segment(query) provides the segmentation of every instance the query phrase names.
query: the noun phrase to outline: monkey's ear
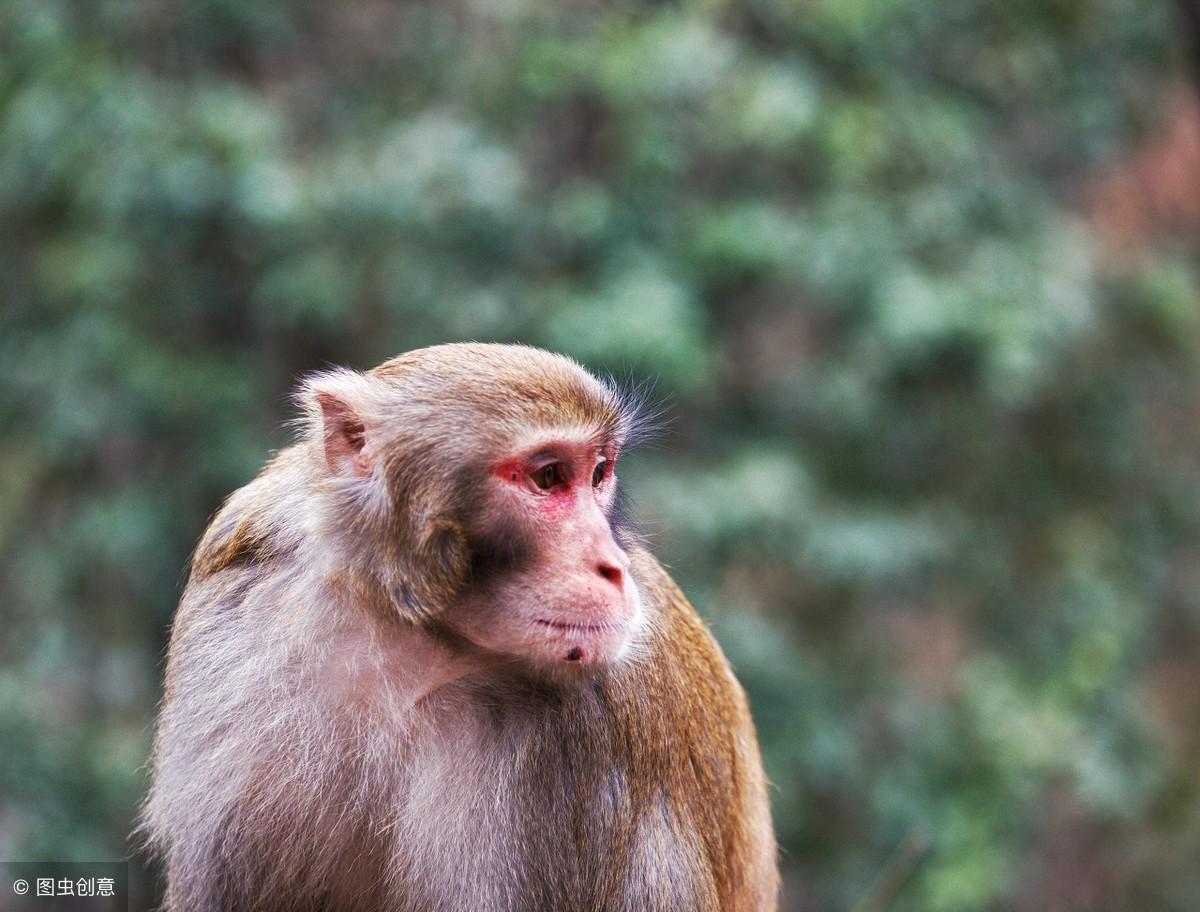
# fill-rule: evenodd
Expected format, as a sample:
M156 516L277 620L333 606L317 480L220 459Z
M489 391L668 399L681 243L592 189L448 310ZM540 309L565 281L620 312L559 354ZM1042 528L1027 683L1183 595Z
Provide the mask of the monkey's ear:
M371 470L371 450L365 413L369 395L368 380L360 374L340 370L308 378L301 391L314 435L319 435L328 467L333 474L345 477L369 475Z
M350 405L329 392L317 392L316 397L322 413L324 452L330 470L339 475L367 475L370 470L368 455L365 451L366 433L362 420Z

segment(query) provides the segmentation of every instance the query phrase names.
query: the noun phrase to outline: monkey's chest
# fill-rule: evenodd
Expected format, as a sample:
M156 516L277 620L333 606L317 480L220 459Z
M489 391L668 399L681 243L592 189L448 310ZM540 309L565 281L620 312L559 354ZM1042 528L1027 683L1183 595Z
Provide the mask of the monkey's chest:
M554 724L522 730L460 730L458 737L428 737L411 745L405 786L397 798L392 845L404 895L414 899L405 905L415 910L651 910L715 908L715 890L702 859L700 838L693 824L675 811L658 785L602 747L567 735Z

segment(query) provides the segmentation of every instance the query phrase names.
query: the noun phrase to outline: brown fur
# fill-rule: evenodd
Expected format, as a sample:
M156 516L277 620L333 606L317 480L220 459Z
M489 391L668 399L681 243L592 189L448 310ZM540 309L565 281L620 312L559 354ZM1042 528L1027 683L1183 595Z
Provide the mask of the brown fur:
M452 345L408 353L364 375L341 373L311 380L303 397L310 418L305 437L228 500L201 540L175 622L143 829L166 865L168 910L395 910L401 912L469 910L771 910L778 880L764 776L747 703L717 645L678 587L643 546L629 544L630 572L649 618L645 638L628 658L587 669L550 669L474 647L446 624L483 579L472 579L483 527L487 490L470 480L530 431L586 433L619 446L634 428L622 398L567 359L520 346ZM366 479L333 477L323 455L329 431L313 401L322 392L353 400L385 489L381 495ZM520 542L494 573L526 573L527 548Z

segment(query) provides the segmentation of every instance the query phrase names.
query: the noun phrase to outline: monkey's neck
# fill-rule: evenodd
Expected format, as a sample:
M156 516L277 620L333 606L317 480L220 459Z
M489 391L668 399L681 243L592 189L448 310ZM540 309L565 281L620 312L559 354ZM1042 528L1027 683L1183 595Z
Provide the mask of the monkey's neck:
M398 645L404 656L405 664L413 671L408 683L411 688L407 695L408 710L413 711L419 710L430 697L449 686L483 672L489 666L486 661L468 651L460 651L423 629L414 626L409 629L403 643Z
M429 697L465 678L475 675L488 667L479 655L456 648L453 644L421 627L401 620L351 610L340 616L331 629L327 626L323 632L325 646L321 663L321 688L335 704L368 706L392 720L408 718L419 712Z

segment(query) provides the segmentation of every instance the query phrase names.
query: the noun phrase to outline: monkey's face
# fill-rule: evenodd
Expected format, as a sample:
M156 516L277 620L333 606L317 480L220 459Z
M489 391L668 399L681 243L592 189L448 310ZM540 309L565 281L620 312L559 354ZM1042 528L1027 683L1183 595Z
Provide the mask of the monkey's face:
M637 404L565 357L521 346L454 344L411 352L364 375L338 370L310 378L305 391L317 484L339 543L335 555L378 584L398 613L414 623L437 625L489 653L538 664L571 667L608 663L624 656L642 624L642 607L626 553L613 529L617 453L639 430Z
M640 596L630 572L630 558L617 539L611 519L616 495L615 448L595 441L552 435L520 448L486 466L483 488L487 505L472 536L472 585L462 600L445 618L448 624L483 649L541 664L594 665L620 660L643 622Z

